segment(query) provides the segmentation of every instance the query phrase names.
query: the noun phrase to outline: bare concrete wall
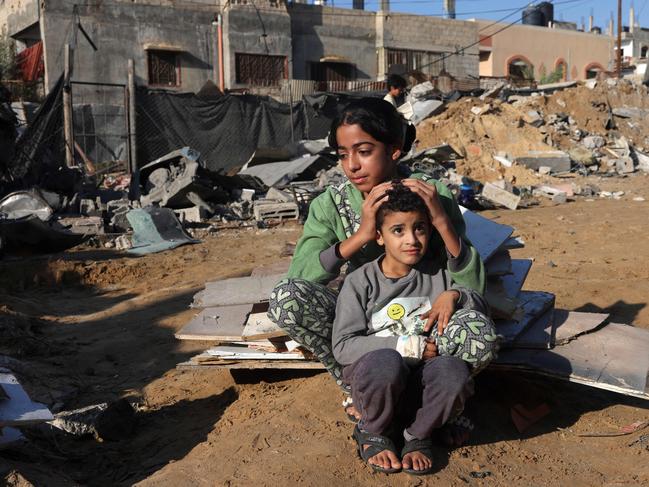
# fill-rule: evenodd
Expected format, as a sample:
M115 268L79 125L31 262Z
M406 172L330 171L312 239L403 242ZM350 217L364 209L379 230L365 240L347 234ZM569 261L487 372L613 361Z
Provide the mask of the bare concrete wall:
M319 62L324 56L335 56L349 60L356 65L358 79L377 79L377 60L375 18L371 12L310 5L292 4L288 10L291 17L291 30L293 38L293 71L295 79L309 79L309 66L311 62Z
M29 27L39 21L39 0L4 0L0 5L0 34L12 36Z
M394 13L386 14L380 12L376 15L383 15L382 22L377 22L377 26L382 25L383 48L404 49L435 52L442 54L454 53L458 48L478 42L478 26L473 22ZM447 72L459 78L477 77L479 69L478 45L466 49L460 54L450 56L442 62L435 63L429 74L437 74L444 66Z
M112 0L109 4L77 7L81 23L99 49L95 53L79 31L76 35L76 47L74 57L75 70L73 80L97 82L126 83L128 59L134 58L137 84L144 85L148 83L146 46L168 46L172 49L180 49L180 63L181 91L197 91L212 75L215 58L213 20L219 6L214 2L210 5L205 2L167 2L135 3ZM47 86L51 88L64 69L64 44L74 42L73 4L78 0L48 0L43 6L41 30L44 38Z
M224 60L225 82L227 88L236 88L240 86L236 83L235 62L236 53L281 56L286 58L288 65L288 78L292 77L291 67L292 47L290 19L284 4L258 0L253 5L249 3L243 4L233 0L224 12Z

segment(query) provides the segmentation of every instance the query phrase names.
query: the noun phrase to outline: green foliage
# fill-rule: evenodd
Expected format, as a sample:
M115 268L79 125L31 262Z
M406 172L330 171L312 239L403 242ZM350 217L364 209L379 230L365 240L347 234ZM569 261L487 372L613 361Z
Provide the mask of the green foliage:
M560 65L553 71L547 75L543 73L539 81L539 84L547 84L554 83L558 82L562 80L564 76L564 67Z

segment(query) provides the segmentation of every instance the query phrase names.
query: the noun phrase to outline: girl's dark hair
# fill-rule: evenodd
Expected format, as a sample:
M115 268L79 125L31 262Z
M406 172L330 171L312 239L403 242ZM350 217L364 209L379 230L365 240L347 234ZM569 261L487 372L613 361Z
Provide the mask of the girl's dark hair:
M416 134L414 127L408 130L407 123L397 111L393 105L384 100L377 98L362 98L346 105L340 114L333 120L328 138L328 144L335 150L339 149L336 137L337 129L343 125L353 125L358 124L362 130L370 135L379 142L401 149L403 155L409 151Z
M428 216L428 209L422 198L416 193L412 191L408 187L404 186L400 180L394 180L390 189L386 191L388 198L378 209L376 215L376 228L380 230L386 215L393 212L411 212L418 211Z

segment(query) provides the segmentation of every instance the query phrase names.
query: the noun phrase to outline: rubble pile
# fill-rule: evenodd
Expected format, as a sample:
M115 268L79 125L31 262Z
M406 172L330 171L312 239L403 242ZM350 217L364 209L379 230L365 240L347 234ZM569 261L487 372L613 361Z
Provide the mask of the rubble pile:
M449 102L444 112L421 123L418 127L418 148L450 144L460 155L453 168L457 174L483 184L502 180L513 188L516 194L531 193L539 186L556 186L554 177L574 173L604 177L629 175L649 172L649 127L641 122L649 111L646 107L647 86L627 80L606 79L602 81L590 80L583 84L569 83L567 87L555 87L547 93L543 86L535 90L512 90L506 87L490 96L468 97ZM581 192L579 185L573 185L570 191L562 192L590 197L600 195L599 190ZM535 194L549 195L542 189Z

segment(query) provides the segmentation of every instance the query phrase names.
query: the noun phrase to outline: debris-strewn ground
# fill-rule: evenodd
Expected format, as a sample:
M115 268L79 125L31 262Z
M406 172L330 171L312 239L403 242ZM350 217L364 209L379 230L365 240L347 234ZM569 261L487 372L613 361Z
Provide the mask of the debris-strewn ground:
M92 438L75 438L38 429L25 432L31 442L23 450L0 453L0 476L8 485L268 485L399 485L647 485L649 481L649 451L643 444L628 445L641 434L607 438L580 438L579 433L611 431L649 416L648 402L588 388L525 375L486 373L478 379L477 394L469 408L477 427L469 446L450 452L440 447L437 453L438 473L421 480L401 474L388 477L372 473L358 458L351 438L352 426L345 421L337 388L325 373L231 373L220 370L178 372L173 367L208 345L200 342L178 342L173 336L194 314L188 307L194 293L208 280L249 274L254 267L275 262L287 242L294 242L302 230L296 223L265 230L227 230L208 237L200 244L139 258L130 258L112 250L77 250L50 257L3 261L0 265L0 325L1 353L12 356L14 369L32 396L58 412L128 396L138 408L139 422L133 435L120 441L97 441ZM648 176L637 174L627 178L591 179L605 191L626 191L622 199L583 199L557 206L546 205L517 211L497 210L484 215L513 226L526 242L526 248L513 251L513 256L536 258L525 288L555 292L559 308L611 312L612 321L649 328L649 240L645 239L649 202L632 200L639 195L649 201ZM545 402L552 413L521 436L510 421L510 407L517 402L533 406Z

